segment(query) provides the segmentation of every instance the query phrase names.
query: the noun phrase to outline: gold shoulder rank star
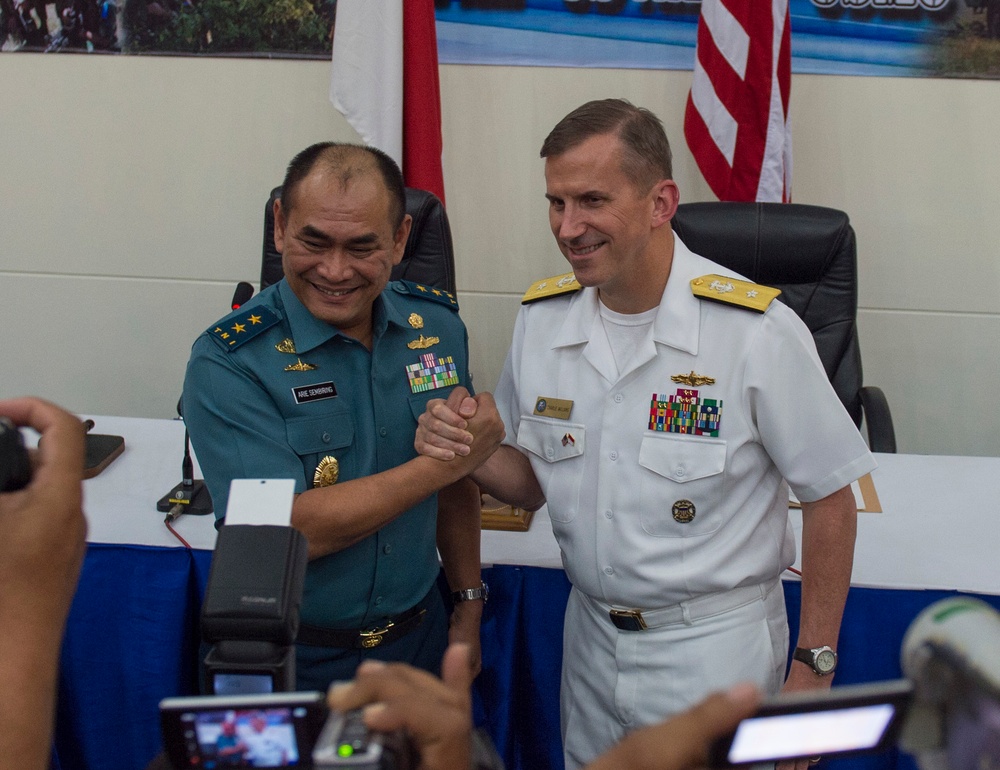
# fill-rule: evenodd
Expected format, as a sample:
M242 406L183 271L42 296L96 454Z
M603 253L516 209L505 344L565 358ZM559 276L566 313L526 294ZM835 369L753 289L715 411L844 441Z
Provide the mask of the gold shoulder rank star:
M428 291L427 290L427 288L423 286L418 284L416 287L419 291L424 292Z
M245 325L238 323L237 323L231 328L237 333L241 333L245 331Z
M262 322L261 316L257 315L251 315L248 319L253 326Z
M758 296L759 292L755 290L751 290L746 293L747 298L755 298Z

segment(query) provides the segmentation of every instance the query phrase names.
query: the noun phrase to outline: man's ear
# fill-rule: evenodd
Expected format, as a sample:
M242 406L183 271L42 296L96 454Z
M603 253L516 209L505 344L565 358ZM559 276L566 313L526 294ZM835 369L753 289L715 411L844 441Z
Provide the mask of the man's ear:
M273 211L274 229L273 236L275 248L279 253L283 253L283 246L285 234L285 229L287 224L284 212L282 208L281 199L277 197L273 204Z
M397 265L401 262L411 230L413 221L411 215L406 214L401 223L394 236L393 253L393 265Z
M654 185L653 192L653 226L658 227L669 222L673 217L679 202L679 188L673 180L661 180Z

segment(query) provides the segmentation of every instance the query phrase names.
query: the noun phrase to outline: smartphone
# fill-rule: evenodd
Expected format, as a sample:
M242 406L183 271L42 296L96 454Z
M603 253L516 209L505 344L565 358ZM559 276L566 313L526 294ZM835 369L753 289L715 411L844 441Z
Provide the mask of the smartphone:
M161 728L165 750L172 765L177 768L202 768L206 770L223 767L311 767L312 750L328 714L324 693L319 691L231 696L204 696L167 698L160 702Z
M820 692L806 692L775 696L764 701L756 714L742 721L733 732L717 740L710 749L709 765L720 768L792 759L836 756L877 752L894 745L912 698L912 684L906 679L842 687Z

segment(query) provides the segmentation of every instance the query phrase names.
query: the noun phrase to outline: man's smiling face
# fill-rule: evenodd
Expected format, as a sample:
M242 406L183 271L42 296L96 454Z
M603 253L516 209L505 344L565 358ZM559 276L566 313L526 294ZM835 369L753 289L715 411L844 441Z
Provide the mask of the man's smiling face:
M377 171L352 177L347 184L320 164L295 187L292 209L286 212L278 202L275 207L275 243L282 253L284 275L291 289L313 316L336 327L343 333L367 343L371 337L372 305L389 280L392 268L402 259L411 221L408 215L395 232L389 214L389 195Z

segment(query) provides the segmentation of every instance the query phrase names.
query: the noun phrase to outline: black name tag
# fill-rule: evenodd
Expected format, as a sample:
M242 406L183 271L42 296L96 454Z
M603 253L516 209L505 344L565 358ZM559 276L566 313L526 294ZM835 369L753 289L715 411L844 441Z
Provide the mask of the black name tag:
M299 404L336 397L337 391L333 381L292 388L295 402Z

